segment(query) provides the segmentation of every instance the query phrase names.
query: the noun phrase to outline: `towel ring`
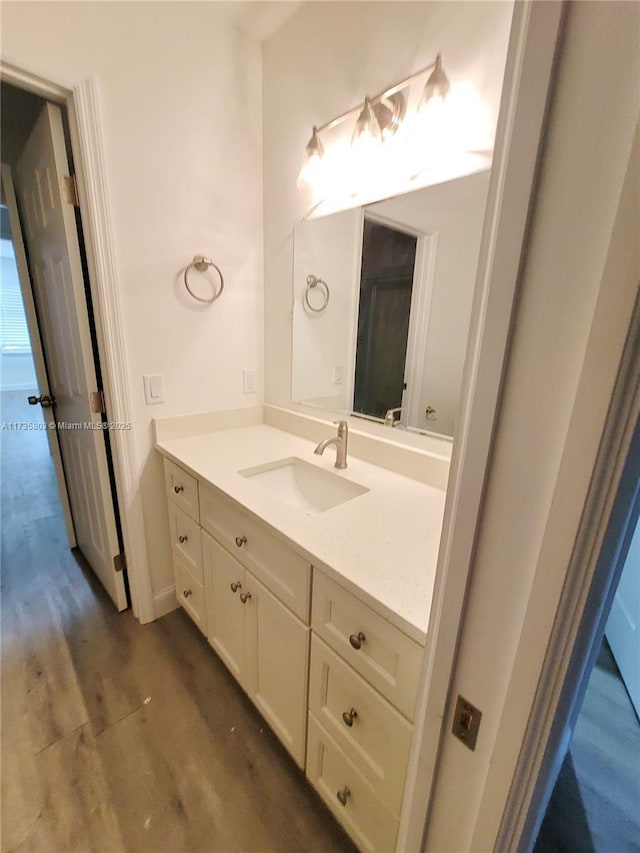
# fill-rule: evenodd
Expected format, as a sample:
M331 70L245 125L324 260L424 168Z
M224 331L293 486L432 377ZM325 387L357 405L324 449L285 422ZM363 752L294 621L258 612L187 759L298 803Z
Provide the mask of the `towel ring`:
M306 286L304 294L304 302L309 310L315 313L319 313L325 310L329 303L330 295L329 288L325 281L322 280L311 274L307 276L306 282ZM310 303L309 296L310 290L318 286L323 290L324 296L324 303L319 307L315 307Z
M184 273L184 283L187 290L192 297L198 301L204 303L212 303L221 296L224 288L224 281L222 273L218 266L210 259L200 255L196 255L191 263L186 266ZM205 273L210 267L214 268L220 279L220 286L216 293L212 286L212 296L209 298L204 298L196 294L190 287L188 278L190 270L194 268L199 272Z

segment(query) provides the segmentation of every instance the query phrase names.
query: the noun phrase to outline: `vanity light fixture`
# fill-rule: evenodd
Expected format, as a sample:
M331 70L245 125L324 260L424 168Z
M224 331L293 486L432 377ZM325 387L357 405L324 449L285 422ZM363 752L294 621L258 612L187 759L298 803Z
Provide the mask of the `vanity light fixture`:
M365 97L364 102L320 126L314 126L311 138L305 148L302 166L297 181L298 188L310 187L314 185L321 170L324 151L319 134L333 128L357 114L357 118L351 140L351 145L354 150L371 153L373 146L393 136L401 126L406 116L407 99L404 91L423 75L428 72L432 72L427 80L418 107L418 111L436 99L443 101L449 92L450 84L442 66L442 56L438 54L434 62L424 68L373 97Z
M440 54L438 54L435 62L434 69L427 81L424 88L418 108L419 110L428 104L432 99L437 98L444 100L448 95L450 88L450 83L442 67L442 59Z
M351 141L352 147L354 147L374 141L381 141L382 137L381 128L372 108L370 99L366 95L363 107L356 122Z
M321 141L318 135L318 128L314 126L312 136L307 144L305 148L302 166L298 178L297 185L299 189L312 186L317 182L319 174L322 169L322 158L324 153L324 149Z

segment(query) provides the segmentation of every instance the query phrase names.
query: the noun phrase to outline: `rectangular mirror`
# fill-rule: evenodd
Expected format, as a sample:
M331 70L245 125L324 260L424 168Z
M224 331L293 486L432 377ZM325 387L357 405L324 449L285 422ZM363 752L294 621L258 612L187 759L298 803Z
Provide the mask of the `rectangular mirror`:
M458 404L490 171L486 170L368 205L301 222L294 232L292 400L329 411L364 416L395 427L453 437L456 429Z

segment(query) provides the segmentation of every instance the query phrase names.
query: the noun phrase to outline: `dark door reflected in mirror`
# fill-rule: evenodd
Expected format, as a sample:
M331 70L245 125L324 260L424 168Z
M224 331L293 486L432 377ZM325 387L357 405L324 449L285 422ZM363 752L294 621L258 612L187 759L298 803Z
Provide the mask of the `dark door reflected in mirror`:
M365 217L363 235L354 391L354 412L384 419L387 412L401 407L403 394L406 387L405 374L410 311L411 307L417 244L415 236Z

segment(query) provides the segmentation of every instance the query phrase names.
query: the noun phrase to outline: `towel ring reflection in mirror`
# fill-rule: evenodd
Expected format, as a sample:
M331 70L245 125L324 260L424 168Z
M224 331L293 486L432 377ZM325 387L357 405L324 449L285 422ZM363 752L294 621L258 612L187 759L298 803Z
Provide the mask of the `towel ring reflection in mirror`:
M221 270L212 260L201 255L196 255L191 263L186 266L184 273L184 284L189 294L198 301L204 303L212 303L221 296L224 288L224 279ZM211 296L206 298L198 295L192 290L189 281L189 272L193 269L204 274L211 267L216 271L219 277L220 283L217 291L211 283L212 292Z
M330 295L328 286L325 281L316 277L317 276L311 274L307 276L306 283L306 287L304 293L304 302L308 309L315 313L319 313L325 310L329 303ZM323 295L323 303L317 307L314 307L311 303L309 297L310 292L314 287L319 287Z

